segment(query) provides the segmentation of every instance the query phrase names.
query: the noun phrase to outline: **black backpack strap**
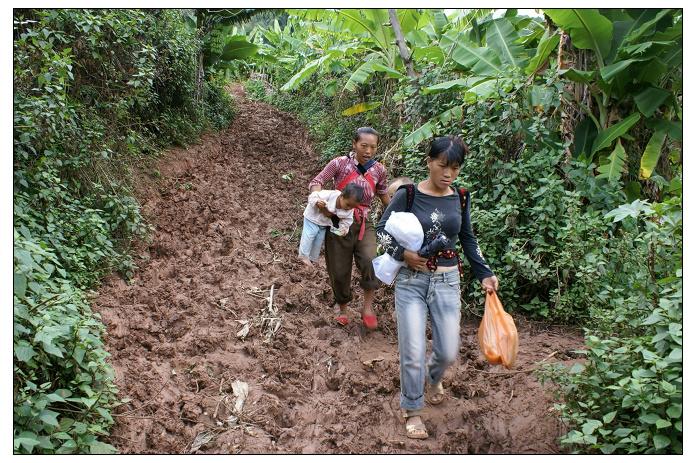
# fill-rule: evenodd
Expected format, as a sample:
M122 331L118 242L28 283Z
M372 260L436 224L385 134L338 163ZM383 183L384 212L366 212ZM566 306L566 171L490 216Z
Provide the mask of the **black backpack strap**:
M405 184L398 187L397 190L404 189L406 190L407 197L407 201L406 208L404 212L410 212L412 208L415 196L415 184Z

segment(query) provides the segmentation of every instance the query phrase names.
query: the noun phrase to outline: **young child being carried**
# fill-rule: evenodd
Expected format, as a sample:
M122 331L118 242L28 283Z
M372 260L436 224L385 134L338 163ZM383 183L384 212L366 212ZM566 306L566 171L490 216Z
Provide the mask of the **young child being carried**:
M333 233L341 236L345 236L353 222L353 210L363 199L363 188L359 185L351 183L345 186L343 191L335 190L324 190L313 192L309 195L308 202L304 212L303 228L299 248L299 257L306 265L311 266L318 259L327 228ZM330 218L323 214L318 205L325 208L334 215Z
M388 194L391 201L395 193L400 186L407 184L412 184L414 183L412 179L406 176L396 177L389 185L388 188Z

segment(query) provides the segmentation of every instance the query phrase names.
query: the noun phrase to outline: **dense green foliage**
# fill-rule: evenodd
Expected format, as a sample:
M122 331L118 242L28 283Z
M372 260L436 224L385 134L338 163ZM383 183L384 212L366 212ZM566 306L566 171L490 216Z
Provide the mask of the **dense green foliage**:
M459 134L471 148L457 183L472 190L474 227L484 254L501 280L501 296L509 312L583 325L586 330L584 361L570 368L548 368L542 377L558 384L560 416L572 429L561 441L575 452L634 453L680 453L682 448L682 127L682 11L671 9L547 9L543 18L489 10L371 10L289 10L271 24L239 28L235 21L259 16L260 10L48 10L15 12L15 170L14 377L15 452L100 452L113 450L96 439L108 430L116 395L99 336L104 328L90 311L85 292L108 270L132 271L127 253L130 240L147 232L128 186L129 166L163 146L190 141L208 127L224 127L233 114L222 84L227 77L246 78L246 94L297 114L307 124L324 160L348 152L354 128L371 124L383 134L380 155L391 174L425 178L424 152L433 135ZM481 307L480 288L471 278L463 290ZM407 53L397 47L396 16Z
M133 265L128 253L131 239L148 233L129 183L131 166L144 162L161 147L191 142L204 130L226 126L233 115L231 101L218 82L206 81L199 99L195 95L198 57L202 48L194 27L188 26L179 10L15 10L14 29L14 451L21 453L109 453L115 449L99 440L113 423L111 411L116 404L116 391L101 340L103 325L90 310L86 291L108 272L118 270L129 276Z
M682 383L681 216L681 10L549 10L546 19L519 16L514 9L494 17L489 10L463 10L446 14L441 10L397 10L416 76L412 76L396 47L386 10L291 11L284 27L256 27L248 37L260 46L247 87L249 93L300 115L309 125L325 158L345 152L353 128L369 123L385 134L381 158L393 174L421 179L426 175L423 153L433 135L459 134L472 149L460 172L459 183L473 191L474 225L483 252L501 280L501 295L509 311L582 324L587 329L584 365L547 371L544 377L558 382L561 416L573 429L563 440L570 450L583 452L628 453L680 452ZM473 283L464 289L480 305L480 289ZM585 116L568 127L571 109ZM572 69L565 66L566 59L576 63Z
M576 129L575 155L592 160L598 155L604 154L599 171L601 177L620 179L626 171L632 153L639 162L627 175L633 189L640 188L637 180L650 179L657 165L664 144L681 141L681 106L680 95L682 84L680 73L682 58L682 23L680 10L636 9L595 11L573 9L545 10L557 26L567 31L576 48L590 50L592 63L586 70L578 66L561 70L560 74L572 81L585 85L591 97L586 101L576 99L575 103L584 106L587 117ZM627 144L628 158L618 138L631 130L636 140L626 137L622 143Z
M548 370L544 376L561 384L559 394L565 403L557 406L574 429L563 438L562 442L584 450L597 449L604 453L682 453L683 362L682 357L682 224L680 198L650 205L637 201L629 206L625 204L606 215L622 222L625 230L615 242L616 248L624 249L625 261L610 259L606 264L614 279L613 284L601 283L596 291L592 312L594 324L586 339L586 362L567 369L558 367Z

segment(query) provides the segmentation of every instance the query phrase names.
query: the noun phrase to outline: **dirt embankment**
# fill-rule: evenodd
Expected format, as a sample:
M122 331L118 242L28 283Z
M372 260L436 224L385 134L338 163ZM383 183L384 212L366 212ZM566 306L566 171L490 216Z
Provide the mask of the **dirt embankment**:
M138 250L138 270L130 286L116 276L107 280L93 304L107 326L106 345L122 396L133 400L117 408L111 443L125 453L556 453L558 436L563 432L553 411L550 392L527 373L503 374L483 362L476 343L477 318L464 316L460 357L444 378L449 397L441 406L426 408L425 422L432 436L425 442L406 439L399 410L399 375L392 289L382 287L376 297L380 328L368 334L358 325L357 299L352 323L344 329L333 323L332 295L323 266L312 273L295 259L309 179L322 168L305 129L296 119L267 105L245 100L238 95L240 113L228 130L204 137L198 145L169 151L157 165L162 179L144 177L139 186L144 212L155 228L152 242ZM520 349L517 369L525 370L554 352L552 359L567 360L567 353L583 344L581 336L560 330L542 330L518 318ZM248 386L248 396L242 405L244 386ZM273 306L267 300L273 286Z

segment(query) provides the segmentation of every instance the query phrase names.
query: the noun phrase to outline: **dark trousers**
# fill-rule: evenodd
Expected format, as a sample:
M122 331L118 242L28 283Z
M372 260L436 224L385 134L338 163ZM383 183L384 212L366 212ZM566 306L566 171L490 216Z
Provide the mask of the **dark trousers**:
M363 240L358 240L360 229L360 224L353 222L347 234L342 237L327 231L325 242L325 257L331 285L334 295L335 303L344 304L352 301L351 284L352 264L354 259L360 273L360 287L366 290L377 289L380 285L380 281L376 278L372 264L372 260L376 255L376 238L374 226L367 220Z

